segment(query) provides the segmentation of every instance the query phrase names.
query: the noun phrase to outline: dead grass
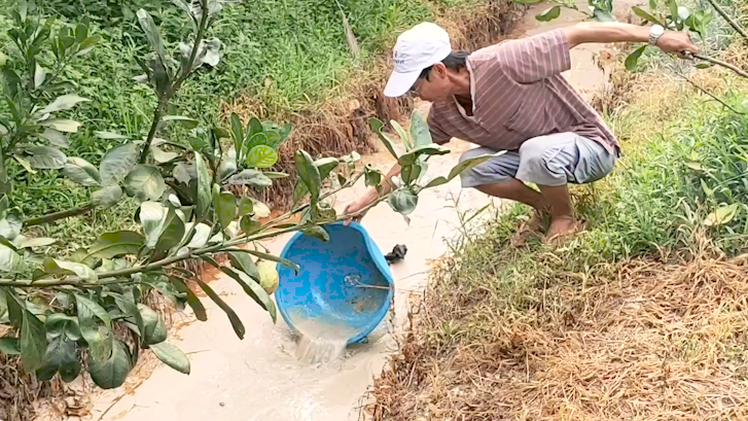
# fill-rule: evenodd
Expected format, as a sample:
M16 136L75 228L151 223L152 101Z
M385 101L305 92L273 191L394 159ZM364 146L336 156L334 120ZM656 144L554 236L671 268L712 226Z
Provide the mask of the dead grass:
M573 273L557 273L541 283L529 285L523 295L528 305L519 312L495 295L495 285L504 281L489 274L483 280L483 293L473 288L461 288L459 262L445 262L434 276L441 280L423 308L419 324L375 387L376 403L369 408L375 420L648 420L709 420L748 419L748 380L746 334L748 327L748 287L747 256L726 261L706 258L668 263L640 260L602 269L588 279Z

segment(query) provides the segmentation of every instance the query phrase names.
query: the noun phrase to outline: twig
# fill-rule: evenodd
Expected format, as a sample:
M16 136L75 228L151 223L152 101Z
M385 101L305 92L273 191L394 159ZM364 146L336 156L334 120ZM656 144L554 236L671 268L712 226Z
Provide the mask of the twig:
M748 78L748 72L746 72L736 66L714 58L704 56L697 54L692 54L691 57L699 59L705 61L724 67L733 71L744 78Z
M743 37L748 41L748 31L744 28L725 11L721 6L717 4L715 0L707 0L711 5L718 13L718 14L728 22L733 29L734 29Z
M748 113L739 111L716 96L699 85L694 82L686 76L682 74L678 73L678 75L690 84L703 93L707 95L727 108L733 112L737 114L743 115Z
M92 210L94 207L93 203L89 203L85 205L77 208L57 212L49 214L35 218L24 220L23 225L27 227L52 222L70 217L84 214Z

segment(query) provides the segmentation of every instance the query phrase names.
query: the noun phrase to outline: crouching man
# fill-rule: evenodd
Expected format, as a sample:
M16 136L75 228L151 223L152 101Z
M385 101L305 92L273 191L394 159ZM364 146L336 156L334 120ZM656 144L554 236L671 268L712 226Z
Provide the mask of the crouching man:
M444 144L454 137L479 145L476 149L466 152L461 159L503 151L507 152L461 174L462 187L475 188L489 195L530 205L537 211L515 236L514 244L521 245L530 234L538 230L544 217L550 215L551 221L545 239L563 238L576 232L579 227L574 215L568 188L569 183L591 183L604 177L611 172L619 155L619 143L598 113L587 104L561 74L571 68L570 49L584 43L647 42L667 53L694 53L699 51L687 33L667 31L658 24L650 28L618 23L581 24L522 39L506 41L471 53L452 51L449 34L433 23L422 23L400 35L394 49L395 66L384 92L387 97L398 97L409 93L433 104L427 120L435 144ZM345 208L345 212L353 216L377 199L378 192L372 188ZM399 174L400 167L396 165L387 173L385 185L391 187L391 178ZM540 191L528 187L525 183L534 183Z

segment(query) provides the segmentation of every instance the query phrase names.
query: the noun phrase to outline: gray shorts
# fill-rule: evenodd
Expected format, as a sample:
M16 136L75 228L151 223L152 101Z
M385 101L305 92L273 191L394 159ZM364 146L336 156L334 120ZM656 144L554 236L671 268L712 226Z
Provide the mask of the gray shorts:
M596 141L571 133L559 133L551 135L536 137L525 141L518 151L511 151L483 163L461 174L462 187L472 187L503 182L511 178L544 186L558 186L570 183L582 184L597 181L611 172L618 156L609 152ZM460 160L497 152L488 148L481 147L464 152Z

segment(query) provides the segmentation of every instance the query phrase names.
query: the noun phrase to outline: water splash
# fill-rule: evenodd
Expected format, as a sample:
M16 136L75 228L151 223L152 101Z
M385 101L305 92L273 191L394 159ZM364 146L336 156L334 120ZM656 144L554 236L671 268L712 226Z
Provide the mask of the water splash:
M298 337L296 351L296 357L301 361L310 364L320 364L329 363L343 358L346 354L346 349L349 339L356 334L356 330L342 323L337 323L315 319L302 319L294 321L294 325L298 332Z

